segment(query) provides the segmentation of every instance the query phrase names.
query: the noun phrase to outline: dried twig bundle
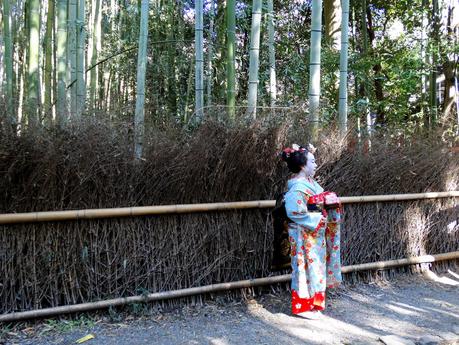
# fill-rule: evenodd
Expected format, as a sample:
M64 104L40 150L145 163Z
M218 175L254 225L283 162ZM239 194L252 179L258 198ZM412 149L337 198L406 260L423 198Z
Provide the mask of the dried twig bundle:
M113 207L269 199L285 188L286 170L276 155L282 147L293 142L306 143L300 132L273 120L246 126L207 122L191 133L171 128L167 133L149 133L145 149L145 161L133 162L131 130L127 127L92 122L49 131L24 133L19 137L0 138L0 209L1 213ZM2 313L168 290L269 275L272 233L269 209L183 215L0 226L0 304ZM319 180L327 188L345 196L452 190L457 189L459 164L440 145L428 140L403 142L379 138L370 141L341 140L330 131L318 142ZM350 205L345 207L342 247L344 265L458 250L459 236L457 199Z

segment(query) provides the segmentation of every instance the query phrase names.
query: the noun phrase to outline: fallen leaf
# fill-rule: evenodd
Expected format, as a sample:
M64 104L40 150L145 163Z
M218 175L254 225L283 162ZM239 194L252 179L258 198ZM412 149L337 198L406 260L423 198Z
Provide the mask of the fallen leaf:
M89 334L75 341L75 343L80 344L87 341L92 339L96 337L92 334Z

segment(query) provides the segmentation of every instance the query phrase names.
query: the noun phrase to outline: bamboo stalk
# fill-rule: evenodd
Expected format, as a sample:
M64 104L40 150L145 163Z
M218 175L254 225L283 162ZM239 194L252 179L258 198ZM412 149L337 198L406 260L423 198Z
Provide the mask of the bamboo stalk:
M262 13L262 0L253 0L252 5L252 21L250 39L249 62L249 72L248 99L248 103L247 114L256 119L256 113L259 79L259 66L260 44L261 21Z
M226 67L227 73L226 72L227 79L226 92L227 100L228 114L230 121L235 119L236 91L236 66L235 62L236 48L236 0L227 0L226 5L226 18L227 32L226 47L227 63Z
M349 36L348 32L349 24L349 0L342 0L341 3L342 8L341 27L341 34L340 65L339 97L339 124L340 134L344 137L347 132L348 110L348 56Z
M310 58L309 69L310 73L309 78L309 109L312 134L313 142L317 141L318 129L319 129L320 111L321 75L321 50L322 28L322 0L312 0L311 9L311 27L310 34L311 32L310 47Z
M195 106L196 120L198 123L202 121L204 115L203 111L204 103L204 94L203 77L204 73L203 40L203 0L195 0L195 18L196 16L195 25Z
M271 208L275 206L275 200L259 200L255 201L228 202L216 203L187 204L152 206L116 208L57 211L22 213L0 214L0 224L8 224L53 221L55 221L107 218L137 216L158 215L217 211L222 211L242 209ZM340 199L343 204L370 202L402 201L440 198L459 197L459 191L452 191L448 192L439 192L423 193L364 196L342 197Z
M137 62L137 73L136 96L136 105L134 118L135 156L136 160L142 157L145 126L144 120L145 116L145 79L147 63L148 28L149 10L149 0L141 0L139 39Z
M84 312L135 303L150 302L168 299L181 298L208 293L260 286L289 282L291 278L291 274L286 274L277 276L252 279L233 282L216 284L184 289L152 293L145 295L141 295L121 298L117 298L101 301L84 303L29 311L4 314L0 315L0 322L11 322L36 318L47 317L70 313L80 312ZM429 263L437 261L459 259L459 251L401 259L362 264L342 267L341 272L346 273L368 270L378 270L414 264Z

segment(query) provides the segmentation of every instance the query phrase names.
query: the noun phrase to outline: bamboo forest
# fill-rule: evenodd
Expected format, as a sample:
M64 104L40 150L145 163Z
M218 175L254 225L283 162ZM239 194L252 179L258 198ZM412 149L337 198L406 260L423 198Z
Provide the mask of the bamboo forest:
M135 120L137 126L151 126L166 121L184 124L200 119L221 106L231 120L241 108L255 118L257 107L298 107L305 117L323 126L335 122L346 126L348 120L362 128L395 125L413 129L440 126L457 132L458 5L455 0L396 1L303 1L133 1L100 0L48 1L2 0L1 67L2 123L10 123L18 129L36 125L62 124L85 116L131 122Z
M150 344L381 344L457 344L459 340L458 316L459 256L459 1L451 0L0 0L0 344Z

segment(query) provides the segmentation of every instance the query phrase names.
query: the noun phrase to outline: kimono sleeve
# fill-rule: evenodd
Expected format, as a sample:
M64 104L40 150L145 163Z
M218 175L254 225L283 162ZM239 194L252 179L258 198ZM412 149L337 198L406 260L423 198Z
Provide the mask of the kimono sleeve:
M298 190L294 190L286 193L285 198L285 205L287 216L295 223L307 228L308 230L313 231L317 229L323 220L323 215L320 213L312 212L308 212L307 203L308 195Z
M330 223L342 223L342 213L341 208L337 208L335 209L330 209L327 211L328 213L327 221Z

